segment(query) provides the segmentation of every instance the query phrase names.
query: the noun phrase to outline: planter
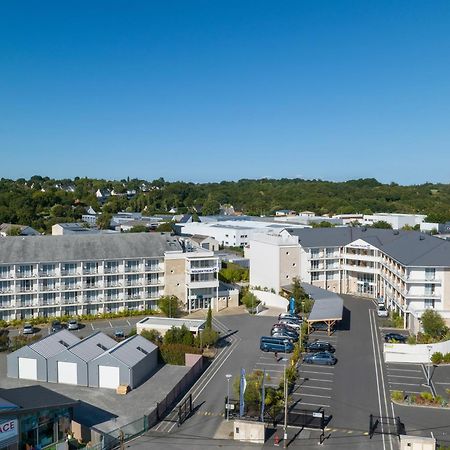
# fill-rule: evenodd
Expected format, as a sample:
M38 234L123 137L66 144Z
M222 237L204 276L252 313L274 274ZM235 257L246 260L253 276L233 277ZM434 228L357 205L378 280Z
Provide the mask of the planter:
M425 405L413 403L409 403L405 401L401 402L397 401L391 399L392 403L395 403L396 405L410 407L428 408L435 409L439 409L450 410L450 407L448 406L429 405Z

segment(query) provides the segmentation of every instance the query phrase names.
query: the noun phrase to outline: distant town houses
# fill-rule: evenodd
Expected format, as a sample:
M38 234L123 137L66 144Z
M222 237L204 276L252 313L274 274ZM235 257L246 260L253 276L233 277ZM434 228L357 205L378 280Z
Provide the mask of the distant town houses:
M5 223L0 224L0 236L4 237L9 236L39 236L40 234L38 231L31 227L24 225Z

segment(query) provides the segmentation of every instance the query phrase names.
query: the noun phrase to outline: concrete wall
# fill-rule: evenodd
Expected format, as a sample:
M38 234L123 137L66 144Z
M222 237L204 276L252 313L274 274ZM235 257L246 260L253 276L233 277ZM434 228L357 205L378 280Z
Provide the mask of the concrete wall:
M238 420L234 420L233 428L234 432L234 440L245 442L249 442L261 444L265 443L265 423L261 422Z
M181 301L182 301L185 305L187 301L186 296L186 261L183 255L180 254L180 258L166 259L165 262L165 270L164 279L165 283L164 290L164 295L175 295Z
M65 362L71 362L77 364L77 385L84 386L88 386L88 368L87 363L80 358L74 354L68 351L65 351L48 359L48 382L58 383L58 361Z
M429 344L432 348L429 354L428 350L428 345L424 344L420 344L412 345L404 344L384 343L384 357L386 362L415 363L429 363L429 356L436 352L446 353L450 353L450 341L446 341L441 343Z
M254 294L262 303L265 307L271 307L283 309L287 312L288 304L288 300L280 295L269 292L261 291L253 289L249 291Z
M400 450L436 450L436 439L431 437L421 437L415 436L401 435L399 436L400 446Z
M37 381L47 381L47 361L44 357L33 350L29 346L24 346L16 351L7 355L7 376L13 378L19 378L19 358L29 358L37 360Z

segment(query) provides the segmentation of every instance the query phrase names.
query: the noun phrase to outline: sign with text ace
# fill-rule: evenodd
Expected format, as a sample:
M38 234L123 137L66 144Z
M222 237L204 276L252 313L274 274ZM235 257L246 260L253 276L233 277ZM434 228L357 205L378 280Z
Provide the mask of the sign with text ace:
M5 421L0 423L0 442L5 440L10 439L18 434L18 422L15 418L11 420Z

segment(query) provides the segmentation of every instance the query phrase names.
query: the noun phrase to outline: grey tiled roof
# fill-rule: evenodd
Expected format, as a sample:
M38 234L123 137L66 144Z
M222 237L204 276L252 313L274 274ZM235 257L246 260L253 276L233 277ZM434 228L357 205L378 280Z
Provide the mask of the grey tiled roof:
M306 248L329 247L337 247L344 246L360 238L378 248L394 259L407 266L423 266L450 267L450 242L422 233L414 231L391 230L359 227L336 227L332 228L302 229L286 229L291 235L298 236L300 245Z
M132 233L128 234L100 234L20 237L0 238L0 263L24 263L47 262L92 260L138 258L163 256L165 251L182 250L181 246L177 240L168 234L158 233Z
M68 348L69 351L77 356L86 362L91 360L102 354L116 345L117 343L114 339L101 332L96 332Z
M41 355L47 358L54 356L80 341L80 339L68 331L63 329L63 330L54 333L49 335L38 341L30 345L29 347ZM67 345L65 345L60 342L63 342Z

